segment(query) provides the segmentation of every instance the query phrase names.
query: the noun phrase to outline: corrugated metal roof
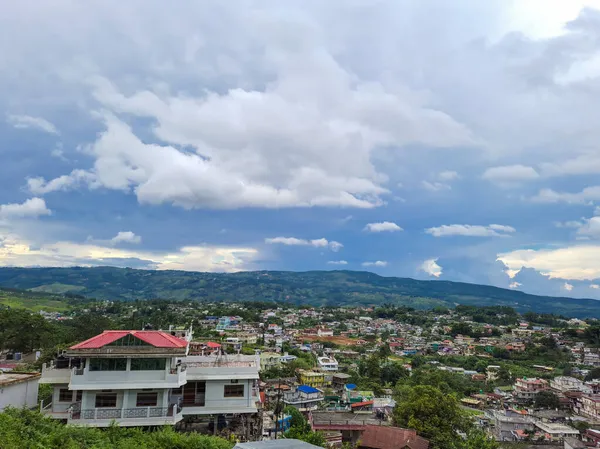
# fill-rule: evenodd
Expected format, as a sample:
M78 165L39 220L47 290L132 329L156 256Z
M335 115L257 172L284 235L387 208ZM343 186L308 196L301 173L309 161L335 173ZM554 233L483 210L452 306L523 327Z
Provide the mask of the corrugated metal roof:
M322 449L321 447L295 439L279 439L277 440L271 440L251 442L241 443L236 444L233 449Z
M132 335L153 346L159 348L184 348L188 345L186 341L162 331L144 331L126 330L122 331L112 330L108 330L83 342L74 345L69 349L99 349L127 335Z
M309 386L305 385L302 385L297 387L297 390L301 392L309 394L314 393L319 393L317 392L321 391L316 388Z

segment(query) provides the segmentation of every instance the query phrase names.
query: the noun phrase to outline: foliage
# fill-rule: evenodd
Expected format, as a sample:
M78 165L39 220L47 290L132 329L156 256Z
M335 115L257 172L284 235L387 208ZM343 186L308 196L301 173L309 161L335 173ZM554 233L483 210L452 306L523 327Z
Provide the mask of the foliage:
M322 432L313 432L310 425L302 413L295 408L290 406L285 408L284 413L291 416L290 425L290 429L285 434L285 438L296 439L318 446L325 447L326 443L324 436Z
M417 309L440 307L452 308L456 303L464 305L513 307L519 312L556 313L571 317L600 317L600 308L597 301L584 299L569 299L529 295L518 291L487 286L454 282L437 282L379 276L370 272L328 271L290 272L272 271L268 272L210 273L124 269L111 267L73 268L8 268L0 268L0 286L48 291L107 300L143 300L157 298L176 300L230 301L242 297L252 301L263 301L289 304L351 305L392 304L396 306L407 306ZM420 320L421 316L404 311L407 321ZM501 311L495 315L510 315Z
M458 448L463 441L458 432L467 432L471 430L472 424L470 420L462 410L457 399L453 395L445 394L436 387L427 385L419 385L414 387L406 386L400 386L397 390L395 396L397 403L393 414L394 424L400 427L415 429L421 436L430 440L432 449L441 449Z
M0 448L5 449L231 449L233 445L230 441L221 438L190 433L189 434L177 433L168 427L154 432L144 432L138 429L130 429L113 426L104 431L97 428L68 426L50 418L43 416L38 412L21 409L9 409L0 414Z
M535 397L535 406L539 408L558 408L560 403L558 396L554 393L550 391L540 391Z

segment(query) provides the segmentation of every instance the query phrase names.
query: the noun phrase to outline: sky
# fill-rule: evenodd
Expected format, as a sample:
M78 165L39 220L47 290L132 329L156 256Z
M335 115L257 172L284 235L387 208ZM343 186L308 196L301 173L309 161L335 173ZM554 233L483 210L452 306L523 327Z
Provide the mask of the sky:
M202 1L23 0L4 5L0 25L4 38L0 40L0 266L124 266L136 268L231 272L243 270L368 270L381 275L482 283L544 295L600 298L600 0L413 0L262 0Z

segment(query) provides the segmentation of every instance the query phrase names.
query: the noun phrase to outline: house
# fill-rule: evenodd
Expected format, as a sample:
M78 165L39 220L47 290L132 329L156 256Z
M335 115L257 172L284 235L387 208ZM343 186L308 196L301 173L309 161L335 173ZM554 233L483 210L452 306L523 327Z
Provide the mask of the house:
M58 419L66 420L68 424L107 427L114 421L121 426L147 426L172 425L182 420L184 415L211 415L255 413L258 399L258 376L259 362L255 356L236 355L232 356L220 355L188 356L191 331L182 338L160 331L107 331L69 348L63 356L50 365L43 365L40 383L54 385L52 403L42 405L42 412Z
M318 357L317 360L318 366L320 370L325 371L338 371L338 364L337 360L333 357Z
M579 403L580 407L577 411L581 414L595 420L600 420L600 395L592 394L586 394L581 396Z
M429 449L429 441L417 435L415 430L392 427L385 427L372 425L368 425L362 434L358 444L359 449Z
M300 385L294 390L284 392L283 400L286 405L291 406L302 412L316 410L320 402L324 401L324 396L323 391L313 387L305 385Z
M516 400L525 402L534 400L536 396L539 392L549 390L549 385L547 380L538 378L518 378L516 381L513 394Z
M0 412L5 408L10 406L17 408L31 408L37 406L38 396L38 382L40 377L40 373L16 373L10 372L4 373L0 370Z
M517 431L533 431L534 425L530 417L516 412L512 410L499 411L495 410L490 412L489 412L493 428L493 432L497 440L502 441L517 441L519 436L515 435Z
M328 383L327 379L331 376L326 376L325 372L319 372L304 370L298 370L298 379L300 384L305 385L311 386L317 388L331 385L331 379Z

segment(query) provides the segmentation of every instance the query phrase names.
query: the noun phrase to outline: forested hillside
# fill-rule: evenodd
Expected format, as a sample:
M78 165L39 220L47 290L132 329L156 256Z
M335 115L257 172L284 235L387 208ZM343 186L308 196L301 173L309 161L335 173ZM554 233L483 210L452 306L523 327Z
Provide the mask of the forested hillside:
M176 271L157 271L102 267L88 268L77 267L73 268L0 268L0 287L18 288L32 291L101 299L122 300L166 299L181 300L226 301L250 301L254 300L317 305L364 305L388 303L423 308L464 304L484 306L489 305L506 305L522 312L529 310L581 317L600 317L600 302L595 300L536 296L517 291L481 285L444 281L423 281L406 278L384 277L369 272L337 271L286 272L282 271L239 272L230 274Z

